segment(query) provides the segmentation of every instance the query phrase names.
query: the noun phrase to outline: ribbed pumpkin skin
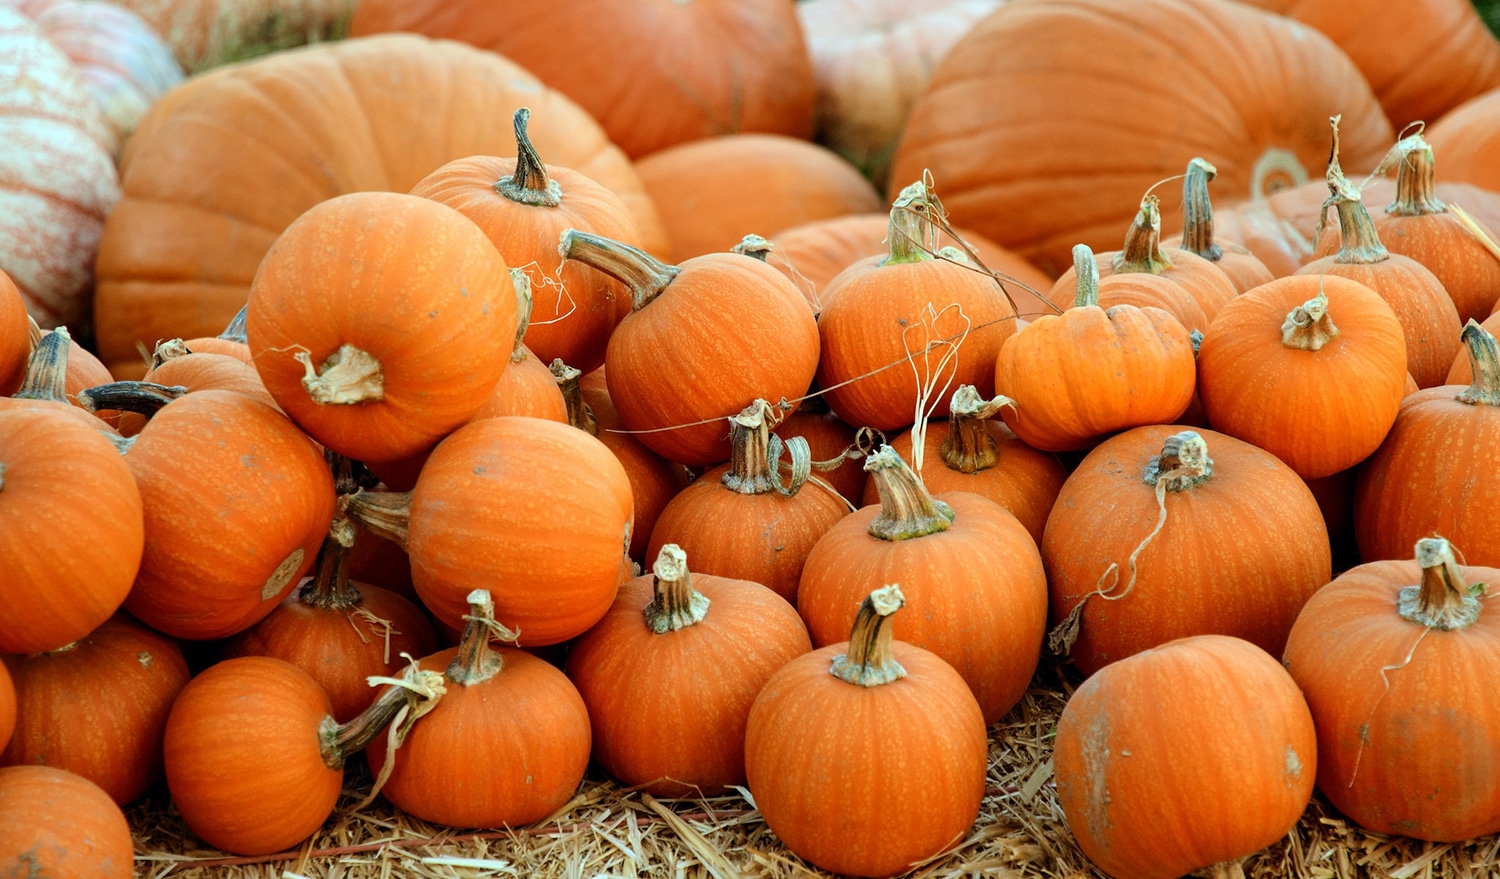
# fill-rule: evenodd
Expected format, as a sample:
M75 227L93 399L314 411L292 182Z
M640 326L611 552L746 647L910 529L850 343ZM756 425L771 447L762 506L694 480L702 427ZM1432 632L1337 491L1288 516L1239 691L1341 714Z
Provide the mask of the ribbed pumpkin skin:
M567 408L556 381L546 364L534 352L526 351L524 360L508 362L494 388L470 420L501 416L528 416L564 423L568 422Z
M4 271L0 271L0 396L9 396L19 389L23 380L30 351L28 316L25 303L14 283Z
M1066 478L1066 472L1056 456L1033 449L1022 442L1002 423L988 418L986 428L998 447L999 464L970 474L944 464L941 450L949 426L943 422L929 422L924 449L924 464L920 474L928 491L934 494L961 491L981 495L998 504L1016 517L1039 545L1048 514ZM890 444L905 461L914 461L912 434L908 430L891 439ZM865 481L862 503L868 505L880 502L875 480Z
M1500 776L1494 766L1496 715L1487 684L1500 668L1500 615L1484 600L1476 623L1459 631L1429 630L1397 613L1397 592L1420 583L1423 575L1414 560L1384 560L1358 565L1322 589L1307 604L1288 638L1284 663L1306 696L1318 730L1318 787L1340 811L1366 829L1427 840L1462 841L1500 830ZM1459 566L1468 583L1500 583L1500 570L1491 567ZM1453 545L1466 556L1481 544Z
M1095 596L1087 600L1071 659L1088 675L1112 662L1175 639L1204 634L1229 635L1247 640L1277 656L1304 601L1331 578L1331 553L1326 527L1317 501L1299 478L1271 454L1222 434L1199 429L1213 463L1213 476L1182 492L1166 491L1166 522L1136 558L1136 582L1127 596L1110 600ZM1154 528L1160 515L1153 482L1147 483L1142 475L1149 461L1161 453L1165 439L1182 429L1166 425L1141 427L1106 440L1089 453L1063 486L1048 520L1040 551L1048 573L1054 624L1098 587L1110 564L1118 564L1118 585L1102 584L1109 596L1120 596L1130 578L1129 556Z
M727 464L704 473L670 500L658 516L644 558L652 560L666 543L678 544L687 554L694 572L758 582L795 606L798 585L808 553L822 536L849 511L843 499L821 487L809 483L790 499L773 491L756 495L742 495L723 486L719 480L731 468Z
M164 741L165 771L172 799L192 833L212 846L240 855L268 854L293 847L311 835L331 815L342 785L343 771L326 766L319 749L319 724L332 713L328 698L310 675L281 660L264 657L240 657L219 662L193 678L175 701L167 722Z
M1059 315L1042 315L1006 342L994 367L996 392L1017 400L1015 409L1003 409L1000 418L1028 445L1048 452L1086 449L1104 435L1135 426L1174 421L1190 406L1195 384L1195 365L1188 330L1170 314L1154 307L1139 308L1126 304L1105 309L1095 306L1069 309Z
M961 678L937 655L897 640L892 645L893 658L907 670L907 678L870 688L848 684L828 673L833 658L848 651L848 642L833 644L791 660L773 675L756 699L747 724L745 750L748 785L768 826L789 848L821 868L838 873L872 877L904 874L923 853L935 853L968 834L983 796L987 746L985 724ZM843 609L847 623L856 602Z
M1489 157L1493 156L1496 142L1500 142L1500 95L1492 91L1477 95L1445 114L1426 129L1425 134L1440 162L1436 171L1440 180L1467 183L1493 191L1500 190L1500 176Z
M931 342L949 338L957 343L957 354L934 383L940 397L931 417L946 417L950 393L941 393L946 381L949 389L970 383L986 398L994 394L994 363L1006 341L1016 332L1015 311L993 280L964 267L936 259L880 266L878 258L870 258L845 271L827 289L827 303L817 319L822 353L816 376L830 407L847 423L894 432L912 425L919 392L918 373L925 384L948 349L940 346L923 357L923 349ZM925 313L929 305L935 317Z
M398 676L408 661L401 655L422 656L437 650L440 645L432 625L418 606L396 593L364 583L349 583L361 595L357 606L342 608L317 608L306 603L302 597L314 581L310 578L303 580L265 619L226 642L221 656L268 656L285 660L309 673L329 696L335 720L344 724L371 705L379 691L367 683L368 675Z
M243 304L259 263L281 231L306 210L337 195L366 190L405 192L443 163L469 155L512 155L516 144L507 121L522 104L533 111L530 133L539 152L553 163L579 171L622 195L645 235L648 226L661 236L654 211L627 159L579 107L507 60L463 45L390 34L369 40L344 40L280 52L243 64L223 67L194 78L158 101L142 120L120 162L124 194L107 221L100 244L95 314L101 358L124 379L138 375L136 341L151 349L158 339L217 335Z
M1374 0L1249 0L1250 4L1298 20L1329 36L1357 64L1396 129L1422 119L1430 124L1462 102L1500 86L1500 45L1469 2L1462 0L1423 0L1395 5Z
M0 823L7 831L0 839L0 874L11 876L65 876L80 879L130 879L134 874L134 847L129 825L121 811L98 786L64 770L46 766L16 766L0 769Z
M1405 387L1407 362L1403 328L1388 304L1365 285L1333 275L1299 275L1280 279L1242 295L1227 305L1206 334L1198 353L1198 389L1206 415L1217 430L1270 451L1306 479L1319 478L1352 467L1374 452L1395 419ZM1288 314L1319 294L1320 288L1328 300L1327 314L1340 333L1317 352L1284 347L1281 328Z
M0 558L5 559L6 575L0 579L0 653L26 653L59 648L88 634L112 615L128 595L140 564L144 542L142 496L130 469L113 445L66 405L41 403L33 407L19 401L0 409L0 464L5 488L0 493Z
M930 169L953 223L974 229L1054 274L1069 266L1071 246L1084 242L1097 252L1118 246L1120 216L1154 183L1180 173L1187 159L1199 155L1218 168L1217 190L1225 204L1251 195L1252 170L1270 148L1290 151L1304 170L1319 173L1327 160L1327 118L1341 112L1344 166L1354 169L1373 168L1394 140L1391 128L1360 72L1327 38L1285 19L1219 0L1151 0L1126 5L1109 0L1015 0L981 21L943 59L914 108L894 162L892 184L902 185ZM1161 82L1195 83L1194 100L1158 86ZM1163 205L1164 216L1177 216L1175 197Z
M671 243L671 263L707 253L726 251L748 234L770 235L774 231L820 219L882 210L882 196L854 166L832 151L806 140L780 135L744 133L701 139L667 148L642 158L635 164L647 191L655 202Z
M739 131L760 131L810 138L816 90L811 65L794 8L783 0L697 0L688 4L671 0L577 0L561 6L549 0L513 0L502 7L487 0L368 0L359 5L349 28L353 37L389 31L412 31L436 38L460 40L488 49L535 72L541 81L578 102L633 159L685 141Z
M340 196L313 207L286 228L267 254L250 289L245 328L257 370L282 409L316 440L342 454L365 462L389 462L425 451L473 415L506 366L516 328L516 298L505 261L475 224L453 209L422 197L392 193L366 192ZM303 381L308 368L296 358L302 352L321 373L325 361L347 344L378 360L384 396L350 404L324 403L311 396Z
M332 519L335 496L331 474L318 448L281 413L233 391L209 390L189 394L160 409L136 438L125 460L140 487L148 539L139 574L124 606L149 626L179 638L212 639L240 632L269 614L312 564Z
M1071 697L1058 722L1054 754L1058 798L1077 843L1100 870L1122 879L1174 879L1188 872L1250 855L1280 839L1297 823L1311 796L1319 756L1313 720L1298 688L1273 657L1241 639L1206 634L1173 642L1112 664L1085 681Z
M647 574L624 584L609 612L570 648L566 670L589 709L594 760L626 786L642 785L656 796L714 796L730 785L745 784L744 758L745 726L752 703L771 675L795 657L813 650L806 629L792 606L758 583L693 572L690 585L710 601L705 619L679 630L657 634L647 626L642 610L653 600L653 575Z
M522 650L492 645L490 649L501 656L502 668L495 677L471 687L449 682L438 704L416 724L398 751L382 795L402 811L426 821L457 828L521 826L546 818L572 796L582 778L589 759L591 736L587 709L563 671ZM386 760L388 738L379 735L364 751L372 774L378 773ZM455 647L421 659L421 668L442 673L458 653Z
M1402 401L1399 414L1381 446L1362 466L1356 485L1354 505L1355 535L1363 560L1406 559L1417 539L1434 534L1448 538L1468 563L1500 567L1500 520L1490 512L1500 500L1500 481L1496 478L1500 447L1500 406L1463 404L1454 398L1469 386L1447 385L1412 393Z
M607 611L627 570L626 549L631 533L633 507L629 479L612 453L600 441L568 425L526 417L508 416L474 422L456 431L430 455L413 492L407 542L417 594L439 622L461 630L470 591L491 589L498 623L520 631L520 644L530 647L559 643L584 632Z
M819 363L818 327L808 303L784 276L756 259L726 252L691 258L680 265L681 272L658 297L620 321L607 349L605 378L611 399L623 420L636 434L644 445L671 461L704 468L729 460L728 428L723 419L738 413L755 400L797 399L806 393ZM671 430L654 429L690 425Z
M881 508L873 504L843 518L815 545L805 565L797 596L799 610L817 647L848 639L851 613L871 590L896 582L906 597L906 609L888 622L897 639L934 652L958 671L976 696L986 724L995 722L1020 700L1039 661L1046 611L1046 576L1035 545L1022 523L991 500L962 491L937 497L951 505L957 515L948 530L905 540L885 541L866 532Z
M1126 304L1139 308L1154 307L1167 312L1188 330L1205 331L1211 319L1203 307L1185 287L1168 277L1145 273L1103 274L1102 268L1099 289L1099 306L1106 309L1115 305ZM1070 269L1062 275L1052 287L1048 297L1058 309L1065 310L1072 306L1077 290L1077 275Z
M767 261L790 278L819 310L829 283L839 274L864 258L881 256L888 251L889 213L865 212L811 221L770 233L775 248ZM1022 258L977 233L959 227L958 232L987 268L1001 275L1015 278L1020 284L1005 284L1019 316L1028 319L1053 310L1042 301L1053 279ZM959 246L944 232L940 237L940 244Z
M66 651L1 657L16 687L16 727L8 747L0 748L0 765L42 764L74 772L100 786L119 805L132 802L162 777L161 747L167 715L175 698L189 680L189 670L180 648L171 640L123 614L111 618Z
M468 217L483 230L510 266L524 269L531 281L533 309L524 341L546 367L555 357L586 373L603 363L605 345L620 315L629 310L629 293L620 282L582 263L562 260L557 247L562 230L572 228L640 246L645 244L626 205L613 191L571 168L548 164L545 172L562 193L557 206L533 205L513 200L496 191L495 182L515 174L517 159L492 156L472 156L451 161L420 180L410 193L448 205Z
M0 268L15 282L35 319L45 328L76 322L87 313L93 263L105 218L120 197L120 186L114 170L115 135L73 63L41 33L36 24L16 9L0 6L0 113L6 150L0 158Z

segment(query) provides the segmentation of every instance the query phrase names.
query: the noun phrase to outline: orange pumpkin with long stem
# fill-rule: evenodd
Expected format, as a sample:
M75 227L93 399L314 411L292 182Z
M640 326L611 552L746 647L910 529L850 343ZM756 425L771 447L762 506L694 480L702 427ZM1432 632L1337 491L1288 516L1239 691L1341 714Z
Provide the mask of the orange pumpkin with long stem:
M1415 542L1415 559L1372 561L1348 570L1317 593L1304 608L1290 634L1283 662L1307 698L1318 733L1318 789L1346 816L1369 831L1453 843L1500 831L1500 774L1493 759L1493 705L1482 682L1500 672L1495 640L1500 634L1500 617L1488 605L1487 584L1500 581L1500 568L1458 565L1454 554L1465 549L1439 537L1423 537Z
M716 796L729 786L745 784L744 759L745 725L753 701L770 676L792 659L813 649L805 627L793 607L755 582L690 571L690 555L671 543L662 547L650 573L625 583L607 615L570 647L566 670L589 710L595 761L623 784L660 796Z
M656 520L646 552L648 559L660 553L665 545L677 545L691 557L697 573L757 582L794 604L806 557L820 538L850 510L841 496L822 486L809 483L811 457L805 441L788 440L784 445L790 451L792 474L784 485L780 470L783 442L779 435L771 441L770 422L775 413L766 401L760 399L730 420L732 455L730 463L704 473L669 501Z
M985 720L964 680L939 656L894 637L894 617L906 602L901 584L873 589L860 604L847 639L790 660L767 681L750 710L745 739L747 784L767 825L792 852L826 870L849 875L878 877L899 875L963 838L975 821L984 792L987 755Z
M1272 272L1261 260L1242 245L1216 239L1213 213L1207 185L1217 175L1217 169L1200 156L1189 161L1183 184L1183 230L1181 235L1163 243L1172 254L1178 249L1190 252L1217 265L1240 293L1274 279Z
M994 367L996 390L1016 402L1000 412L1005 424L1030 446L1047 452L1086 449L1110 433L1145 424L1174 422L1191 402L1195 381L1194 349L1187 329L1174 317L1158 308L1121 304L1105 310L1098 305L1099 282L1093 253L1083 244L1074 248L1077 291L1074 305L1059 315L1043 315L1006 342Z
M514 640L515 633L496 622L488 591L480 589L468 595L470 611L459 645L423 658L418 666L444 678L446 692L434 706L405 730L375 740L365 754L372 773L383 783L379 791L404 814L451 827L518 827L546 818L573 797L588 764L591 742L589 714L577 690L561 670L521 649L490 644L492 637Z
M895 633L902 640L931 651L952 665L973 690L987 724L995 722L1020 700L1039 661L1046 614L1046 578L1036 544L1018 519L989 499L966 492L952 492L934 499L907 464L887 445L866 458L864 467L878 484L882 501L845 516L817 542L806 560L796 602L817 647L842 639L849 608L880 583L900 582L912 609L896 624Z

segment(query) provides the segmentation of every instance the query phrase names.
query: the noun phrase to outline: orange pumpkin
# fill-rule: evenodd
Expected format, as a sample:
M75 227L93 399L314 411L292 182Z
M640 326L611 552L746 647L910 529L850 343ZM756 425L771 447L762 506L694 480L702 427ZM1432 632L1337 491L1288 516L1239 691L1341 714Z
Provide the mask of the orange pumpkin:
M1180 236L1165 243L1168 248L1185 250L1216 264L1240 293L1274 279L1271 270L1256 256L1243 246L1232 242L1216 240L1213 213L1207 186L1217 174L1217 169L1199 156L1189 161L1183 184L1183 231Z
M7 829L0 837L0 874L19 876L66 876L81 879L130 879L134 874L134 847L130 827L119 807L98 786L70 772L49 766L28 765L0 768L0 825Z

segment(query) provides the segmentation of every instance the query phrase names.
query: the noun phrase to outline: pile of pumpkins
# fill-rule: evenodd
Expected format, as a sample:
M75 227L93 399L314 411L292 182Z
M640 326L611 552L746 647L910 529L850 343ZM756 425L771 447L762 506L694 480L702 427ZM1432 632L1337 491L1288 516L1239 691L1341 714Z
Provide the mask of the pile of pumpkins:
M367 760L376 795L421 820L462 829L525 825L568 803L590 767L658 797L712 795L741 786L787 849L831 873L896 876L968 836L985 795L989 728L1016 706L1048 653L1078 673L1055 736L1055 789L1080 848L1111 877L1233 876L1242 860L1287 834L1317 789L1354 823L1380 833L1451 842L1500 831L1487 583L1500 575L1500 349L1500 176L1500 47L1466 3L1430 0L1357 17L1333 0L1247 5L1221 0L919 2L884 25L886 62L841 57L859 2L513 3L360 0L343 39L181 76L203 64L203 30L171 31L160 86L118 119L44 33L44 12L0 3L0 41L32 39L0 104L74 122L76 150L42 127L28 166L7 146L0 166L63 193L0 232L0 827L0 864L130 876L132 843L121 808L163 781L192 833L225 852L259 856L298 847L332 814L349 759ZM1438 32L1468 63L1421 58L1419 35ZM293 18L339 15L309 2Z

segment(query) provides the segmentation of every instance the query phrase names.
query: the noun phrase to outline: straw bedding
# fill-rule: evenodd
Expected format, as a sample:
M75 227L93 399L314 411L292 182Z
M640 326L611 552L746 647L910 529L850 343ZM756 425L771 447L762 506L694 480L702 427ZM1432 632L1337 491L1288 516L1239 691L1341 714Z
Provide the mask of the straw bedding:
M348 879L509 877L715 879L797 879L828 876L787 851L760 819L747 795L737 793L710 799L658 800L591 774L572 802L550 821L517 831L459 831L436 827L397 813L381 799L355 812L371 780L357 759L347 769L348 788L335 815L299 851L264 858L232 858L202 847L181 822L162 790L127 810L137 842L137 875L149 879ZM1051 736L1076 676L1045 663L1019 706L991 728L989 782L979 817L968 836L939 857L915 867L909 875L929 879L983 875L995 879L1091 879L1102 876L1077 848L1059 808L1051 774ZM1282 840L1245 863L1249 879L1292 877L1299 879L1464 879L1500 876L1500 837L1489 836L1459 844L1434 844L1361 832L1317 796L1297 826Z

